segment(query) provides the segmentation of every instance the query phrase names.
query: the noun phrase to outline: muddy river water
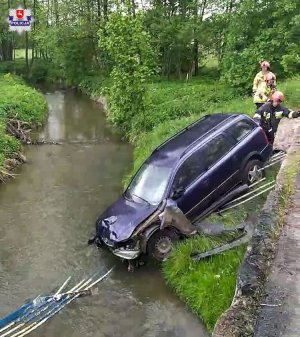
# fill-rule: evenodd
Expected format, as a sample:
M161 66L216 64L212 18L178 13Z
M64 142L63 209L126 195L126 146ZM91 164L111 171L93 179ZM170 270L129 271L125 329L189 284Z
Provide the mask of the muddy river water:
M0 317L13 310L28 298L51 291L69 276L73 276L74 282L98 269L105 271L116 264L115 269L108 279L99 285L97 293L90 297L81 298L71 304L58 315L34 332L31 336L56 337L128 337L203 337L207 335L200 321L187 310L184 305L166 286L158 268L147 266L128 274L125 264L121 263L107 251L101 251L86 245L87 240L93 232L95 219L122 191L121 177L129 170L132 163L132 147L122 141L116 130L106 123L104 114L96 103L73 91L50 91L44 93L49 105L48 121L38 137L49 140L60 141L62 145L29 146L24 150L29 162L16 171L20 175L14 180L0 186Z

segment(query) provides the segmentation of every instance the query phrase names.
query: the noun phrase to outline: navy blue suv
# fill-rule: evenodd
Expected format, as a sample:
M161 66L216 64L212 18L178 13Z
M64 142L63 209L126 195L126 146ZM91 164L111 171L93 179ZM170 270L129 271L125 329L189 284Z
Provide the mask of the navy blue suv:
M263 165L268 160L272 153L272 147L269 143L262 128L246 115L242 114L227 114L219 113L206 116L188 126L155 149L133 177L123 195L104 212L97 220L95 240L99 246L104 245L109 247L115 255L128 260L134 259L143 254L153 255L157 260L164 260L169 254L172 241L192 234L196 231L170 222L162 227L162 215L166 205L175 204L187 220L192 221L215 202L234 188L244 183L250 184L261 178Z

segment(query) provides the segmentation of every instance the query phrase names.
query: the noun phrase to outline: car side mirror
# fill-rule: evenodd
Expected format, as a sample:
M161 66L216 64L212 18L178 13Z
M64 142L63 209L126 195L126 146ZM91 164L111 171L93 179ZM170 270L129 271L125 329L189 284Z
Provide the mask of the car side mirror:
M176 188L171 194L171 199L174 200L178 199L179 198L184 194L185 190L185 188L183 187L178 187L180 188Z

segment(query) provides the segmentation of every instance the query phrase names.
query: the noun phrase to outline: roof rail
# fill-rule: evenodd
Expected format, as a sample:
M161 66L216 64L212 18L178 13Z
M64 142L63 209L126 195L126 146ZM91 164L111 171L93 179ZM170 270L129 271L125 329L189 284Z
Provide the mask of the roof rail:
M193 148L194 145L202 139L204 138L204 136L215 131L217 128L218 127L222 126L229 119L234 119L232 118L236 115L228 115L228 117L216 125L211 129L202 135L189 145L182 153L180 157L181 158L192 148ZM220 113L224 115L227 113Z
M176 137L181 134L185 131L188 130L202 121L206 118L210 116L211 115L206 115L204 116L182 129L178 132L169 138L164 142L162 143L152 151L152 154L159 150L160 149L169 142Z

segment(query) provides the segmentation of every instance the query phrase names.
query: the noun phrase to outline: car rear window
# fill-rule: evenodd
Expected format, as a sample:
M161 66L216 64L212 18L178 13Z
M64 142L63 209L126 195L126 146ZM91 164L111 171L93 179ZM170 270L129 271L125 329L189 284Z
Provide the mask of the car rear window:
M247 136L254 128L254 126L248 122L244 120L241 120L236 123L228 128L227 131L234 139L238 142Z

